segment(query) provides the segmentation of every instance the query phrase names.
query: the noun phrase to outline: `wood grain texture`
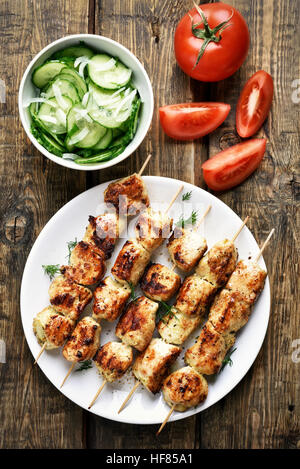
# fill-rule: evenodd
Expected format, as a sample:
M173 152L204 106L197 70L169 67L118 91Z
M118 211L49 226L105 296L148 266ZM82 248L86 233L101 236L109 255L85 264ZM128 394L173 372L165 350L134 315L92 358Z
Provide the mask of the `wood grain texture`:
M7 363L0 366L0 392L1 396L0 419L1 423L0 440L0 447L13 448L53 448L82 447L82 411L68 400L51 385L40 371L38 366L33 367L33 359L26 343L20 319L19 304L19 293L22 274L26 258L39 232L54 213L69 200L85 189L85 174L63 169L45 158L28 142L18 116L17 97L19 84L26 67L34 55L50 42L66 34L87 30L87 3L83 1L44 1L35 2L23 1L1 1L0 27L1 31L0 64L0 78L5 81L7 102L0 105L0 164L1 202L0 207L1 229L0 233L1 251L0 294L1 303L0 326L0 337L5 340L7 349Z
M176 25L189 6L181 0L78 0L0 1L0 77L6 84L7 103L0 104L0 189L1 196L0 259L0 339L4 337L7 347L7 364L0 364L0 447L11 448L174 448L300 448L299 364L292 362L292 341L300 338L300 325L297 301L299 297L299 130L300 104L292 102L292 81L300 77L299 56L299 2L295 0L278 1L266 0L229 0L246 18L251 33L251 44L247 60L235 75L219 83L205 84L190 80L176 65L173 50L173 36ZM249 226L258 241L262 241L274 225L277 232L264 256L269 270L272 292L272 305L270 322L265 342L255 363L240 384L220 402L198 416L167 425L159 438L154 437L157 426L124 425L97 417L74 405L53 387L34 364L22 330L19 312L19 291L24 264L33 242L49 218L65 203L86 188L131 173L139 168L149 152L154 155L145 173L178 178L205 188L200 166L208 157L241 140L235 130L235 105L243 84L258 69L264 69L273 75L275 92L271 113L257 136L268 138L267 152L259 170L240 186L217 196L242 217L250 214ZM146 138L138 150L121 164L100 172L77 172L64 169L45 159L27 140L18 117L17 94L22 74L32 57L48 43L67 34L86 32L102 34L120 42L131 50L144 65L153 84L155 107L152 125ZM164 135L159 125L158 106L171 103L202 100L223 101L231 104L232 110L226 122L212 134L194 143L175 142Z

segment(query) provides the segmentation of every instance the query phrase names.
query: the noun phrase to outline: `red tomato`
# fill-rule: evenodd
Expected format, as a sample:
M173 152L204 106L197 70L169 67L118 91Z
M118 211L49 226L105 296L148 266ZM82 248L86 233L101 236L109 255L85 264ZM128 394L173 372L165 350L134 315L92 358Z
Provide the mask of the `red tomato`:
M266 146L266 139L252 139L233 146L217 154L205 162L202 166L204 179L208 187L216 191L221 191L229 189L239 184L247 178L259 165L264 155Z
M221 80L228 77L237 71L244 61L247 55L250 41L248 27L243 17L236 9L229 5L220 2L199 5L207 21L208 26L204 29L204 25L200 15L195 8L183 17L176 28L174 42L176 59L179 65L186 74L198 80L212 82ZM208 43L197 65L196 65L201 48L205 42ZM213 30L223 22L228 22L223 24L224 30Z
M202 103L186 103L164 106L159 109L160 119L163 129L168 136L178 140L192 140L206 135L214 130L224 122L230 110L230 105L224 103L204 102Z
M236 125L238 134L242 137L245 138L249 137L256 133L262 125L270 109L273 96L273 81L271 75L262 70L255 73L247 82L244 87L239 99L236 112Z

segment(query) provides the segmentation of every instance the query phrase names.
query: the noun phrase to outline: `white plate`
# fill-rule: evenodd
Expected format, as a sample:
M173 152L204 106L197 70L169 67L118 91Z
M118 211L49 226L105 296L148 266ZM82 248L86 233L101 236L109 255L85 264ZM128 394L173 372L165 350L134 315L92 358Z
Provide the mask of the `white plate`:
M25 335L32 354L36 357L40 349L32 330L32 320L38 312L49 304L48 294L49 280L42 270L42 264L66 264L67 242L76 238L81 240L87 224L88 215L96 215L103 212L103 193L108 183L104 183L81 194L69 202L54 215L39 235L28 257L23 276L21 290L21 314ZM225 368L220 374L209 379L209 391L207 399L203 404L184 413L174 412L170 421L181 419L203 411L221 399L232 390L245 375L253 363L259 352L267 329L270 307L270 285L267 277L265 287L253 311L248 323L238 334L235 347L237 348L232 357L233 365ZM106 385L97 401L90 411L99 416L122 422L138 424L153 424L162 422L169 409L160 393L154 396L140 386L131 400L120 414L116 413L134 382L132 375L129 371L119 382ZM212 208L201 228L207 240L209 249L216 241L232 237L243 221L229 207L209 193L188 183L184 183L184 192L192 191L191 201L182 203L180 196L170 212L176 222L183 210L188 215L191 210L191 204L197 209L202 210L211 204ZM59 349L42 353L38 365L52 383L67 397L86 410L102 380L95 368L79 372L73 372L61 390L59 387L70 365L62 356ZM157 208L158 203L168 203L180 185L180 181L161 177L148 176L144 178L148 189L152 207ZM257 253L259 248L248 228L244 228L236 242L240 258L247 259ZM101 344L116 339L114 333L116 323L103 322ZM167 248L163 245L153 258L170 265ZM108 273L124 240L120 238L111 261L107 265ZM185 344L185 349L195 341L195 337L200 334L198 329ZM182 367L184 351L175 366ZM265 267L264 259L260 258L260 265ZM130 230L134 223L132 219Z

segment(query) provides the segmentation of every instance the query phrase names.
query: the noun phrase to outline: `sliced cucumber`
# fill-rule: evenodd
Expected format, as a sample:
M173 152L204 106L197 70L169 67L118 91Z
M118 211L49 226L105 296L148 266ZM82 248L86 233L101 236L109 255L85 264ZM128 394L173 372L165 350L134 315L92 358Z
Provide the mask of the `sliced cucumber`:
M90 164L107 161L114 158L120 154L125 150L125 146L121 146L105 150L89 157L85 158L79 158L75 160L76 163L81 164Z
M62 69L59 76L69 77L69 79L73 78L72 79L71 81L75 84L81 98L82 98L87 91L87 86L85 82L77 72L75 69L68 67L64 67L66 68Z
M57 156L61 156L65 152L65 148L61 145L53 138L46 133L40 130L36 127L32 125L31 130L33 135L40 144L44 147L51 153L55 154Z
M62 62L49 62L42 65L36 69L33 73L32 78L33 84L37 87L41 89L45 87L55 76L59 74L62 69L66 66L66 64Z
M120 102L123 96L122 92L122 88L116 91L114 90L110 90L98 87L91 82L90 84L89 82L89 90L90 94L93 98L94 102L99 106L111 106Z
M130 95L120 101L114 108L104 107L100 107L97 109L93 109L88 113L94 120L105 127L110 128L117 128L131 116L132 112L132 108L135 90L133 90L131 97Z
M93 148L93 150L95 150L106 149L110 144L112 140L113 136L112 129L106 129L106 133L104 135L99 141Z
M54 134L61 134L66 133L66 124L67 114L73 105L73 102L68 97L62 96L59 101L54 97L48 99L49 103L42 103L39 109L37 117L43 124L46 129L50 132Z
M115 59L108 55L104 54L99 54L93 56L89 62L88 67L88 71L90 79L97 85L103 88L110 89L117 89L124 86L129 82L131 77L132 71L129 69L117 59Z
M70 109L67 118L67 128L68 134L67 145L71 146L74 145L79 148L90 148L94 147L105 134L107 130L88 116L87 111L81 104L77 104Z
M47 99L48 98L55 97L55 87L53 90L53 85L57 85L60 91L61 95L67 96L72 100L73 104L79 103L81 101L80 100L77 89L74 85L69 79L57 77L54 81L50 83L48 89L47 87L45 94Z
M84 45L84 43L81 44L77 46L72 46L56 52L57 53L54 53L52 57L56 59L59 59L63 57L72 57L76 58L78 57L85 56L89 58L93 56L94 52L89 48Z

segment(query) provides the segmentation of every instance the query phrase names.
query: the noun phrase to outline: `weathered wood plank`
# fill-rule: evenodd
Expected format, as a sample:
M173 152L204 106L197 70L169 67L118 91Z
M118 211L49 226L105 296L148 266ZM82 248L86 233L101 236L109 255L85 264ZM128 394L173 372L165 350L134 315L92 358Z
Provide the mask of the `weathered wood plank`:
M0 62L0 78L5 81L7 102L0 105L0 123L1 135L0 140L1 218L3 222L0 233L1 251L0 295L1 299L0 334L7 346L7 363L0 366L1 407L0 412L1 429L0 436L0 446L8 448L53 448L82 447L82 411L57 391L46 379L37 366L33 368L33 360L26 343L20 319L19 302L19 293L22 274L26 258L37 235L52 215L70 199L85 189L85 173L66 170L44 158L29 142L22 128L18 115L17 101L18 87L23 73L31 58L42 48L52 41L67 34L87 31L87 1L81 0L75 2L44 0L37 2L23 0L18 2L1 1L0 22L1 33Z
M250 227L260 243L274 225L276 231L273 241L264 256L268 266L272 291L272 303L269 329L262 349L254 365L245 378L229 396L203 414L201 425L202 447L227 448L259 448L300 447L299 408L298 398L300 389L297 377L297 365L291 361L292 340L300 337L300 327L295 296L299 282L297 222L300 218L296 208L299 152L299 107L291 101L292 81L299 76L299 34L297 1L273 2L269 0L262 2L240 0L231 2L247 19L252 40L248 58L240 70L233 76L224 81L211 86L211 99L227 102L232 105L232 111L225 124L209 137L209 152L211 156L224 148L240 141L235 129L235 106L243 84L256 70L263 69L273 75L275 92L271 113L257 136L268 138L266 155L259 169L239 187L220 195L221 199L243 217L251 215Z

